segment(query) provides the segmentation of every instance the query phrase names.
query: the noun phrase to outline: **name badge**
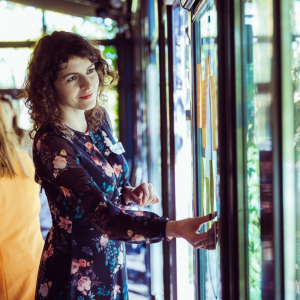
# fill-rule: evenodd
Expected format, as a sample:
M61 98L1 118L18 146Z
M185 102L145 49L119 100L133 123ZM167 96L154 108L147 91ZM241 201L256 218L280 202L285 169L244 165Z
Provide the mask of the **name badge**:
M115 144L110 147L110 150L114 153L119 155L120 154L124 153L125 151L121 142L119 142Z

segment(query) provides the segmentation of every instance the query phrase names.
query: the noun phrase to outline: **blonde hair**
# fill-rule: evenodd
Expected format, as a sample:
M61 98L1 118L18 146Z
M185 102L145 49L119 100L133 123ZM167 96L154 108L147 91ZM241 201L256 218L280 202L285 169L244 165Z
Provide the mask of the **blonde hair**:
M17 149L19 146L16 134L12 132L7 132L7 126L4 114L2 107L1 100L0 103L0 177L3 177L7 175L11 178L16 177L14 176L20 175L24 177L28 177L23 165L17 152Z

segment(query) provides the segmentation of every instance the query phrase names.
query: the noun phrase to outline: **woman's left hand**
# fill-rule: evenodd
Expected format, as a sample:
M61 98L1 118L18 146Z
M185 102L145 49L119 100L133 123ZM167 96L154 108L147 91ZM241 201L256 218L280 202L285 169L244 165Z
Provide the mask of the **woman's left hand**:
M151 183L147 184L148 183L142 183L138 187L132 188L134 187L126 187L126 186L122 188L122 194L124 198L125 203L128 204L131 202L133 202L137 204L142 207L147 206L160 202L160 200L156 192Z

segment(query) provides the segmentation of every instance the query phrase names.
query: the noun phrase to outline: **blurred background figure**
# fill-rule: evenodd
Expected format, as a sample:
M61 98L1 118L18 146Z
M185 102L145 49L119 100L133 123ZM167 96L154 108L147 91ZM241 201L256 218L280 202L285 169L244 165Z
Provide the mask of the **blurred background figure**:
M5 106L5 114L2 108L2 100L0 103L0 217L1 221L0 236L0 300L9 300L20 299L29 300L33 299L35 290L37 273L41 254L44 243L40 230L39 214L40 208L38 185L34 181L34 167L32 161L26 152L19 147L17 137L8 124L6 123L11 122L14 113L10 111L8 106Z
M16 134L19 145L22 149L24 151L32 158L32 143L29 136L29 131L25 129L20 128L18 125L18 115L17 111L13 108L13 101L11 95L5 94L0 94L0 98L3 110L7 123L7 131ZM47 234L49 230L52 225L51 216L45 192L41 189L40 196L41 207L40 214L40 223L42 235L45 240Z
M30 144L29 146L30 140L28 133L28 130L21 129L18 125L18 117L16 112L14 108L13 109L12 99L11 95L5 94L0 94L0 98L5 116L7 121L7 128L9 132L14 132L17 136L20 147L32 157L32 152Z

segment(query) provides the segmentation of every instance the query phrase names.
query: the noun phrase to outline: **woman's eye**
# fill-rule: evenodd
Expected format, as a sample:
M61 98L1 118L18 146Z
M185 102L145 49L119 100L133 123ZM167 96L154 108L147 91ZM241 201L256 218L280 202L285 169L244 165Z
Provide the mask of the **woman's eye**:
M95 68L92 68L88 70L88 73L93 73L95 70Z
M75 76L73 76L71 77L66 81L71 81L75 80Z

